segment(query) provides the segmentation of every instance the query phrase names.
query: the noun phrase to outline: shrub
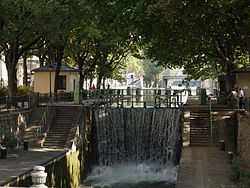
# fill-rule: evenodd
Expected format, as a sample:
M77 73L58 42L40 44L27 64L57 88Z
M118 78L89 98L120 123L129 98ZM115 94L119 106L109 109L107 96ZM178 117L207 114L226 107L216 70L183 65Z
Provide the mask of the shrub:
M240 187L245 188L249 188L250 186L250 173L249 169L246 164L244 165L243 166L242 161L236 160L238 161L234 161L231 167L231 172L230 177L231 181L232 181L238 184L239 186Z
M33 92L33 88L29 86L19 86L17 89L17 96L28 96L29 94L29 93Z
M6 97L8 95L8 91L7 87L0 87L0 97Z
M231 165L231 169L230 180L234 182L238 182L240 178L240 172L241 172L239 167L235 162Z
M1 144L2 146L7 148L14 149L18 144L19 143L17 137L12 133L8 133L4 134L4 136L1 142Z

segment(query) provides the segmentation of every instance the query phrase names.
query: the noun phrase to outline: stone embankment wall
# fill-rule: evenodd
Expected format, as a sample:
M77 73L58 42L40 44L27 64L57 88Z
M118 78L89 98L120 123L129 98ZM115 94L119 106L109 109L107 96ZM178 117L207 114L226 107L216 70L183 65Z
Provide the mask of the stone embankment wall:
M238 130L238 141L237 139L238 145L238 153L239 157L250 165L250 114L240 113L239 112L238 117L239 122L238 125L239 125Z
M46 163L41 165L45 167L45 171L47 175L46 185L49 187L64 188L74 188L79 186L86 177L89 170L89 158L91 148L90 147L90 142L89 137L91 129L92 119L91 110L86 107L80 117L83 117L79 121L79 125L78 125L74 140L77 140L76 144L76 148L73 147L67 151L62 153L61 155L52 159ZM27 187L32 185L31 176L25 175L24 177L20 177L20 179L14 182L10 183L10 186L19 187Z
M212 145L217 146L219 146L220 142L220 140L224 140L225 144L225 150L234 152L236 151L237 127L237 119L236 112L233 110L214 110L212 115L213 119L212 139Z
M14 112L8 112L0 113L0 137L1 139L3 135L7 133L13 133L16 137L17 135L18 140L21 141L23 137L24 131L27 126L27 122L29 117L30 117L31 111L16 111Z

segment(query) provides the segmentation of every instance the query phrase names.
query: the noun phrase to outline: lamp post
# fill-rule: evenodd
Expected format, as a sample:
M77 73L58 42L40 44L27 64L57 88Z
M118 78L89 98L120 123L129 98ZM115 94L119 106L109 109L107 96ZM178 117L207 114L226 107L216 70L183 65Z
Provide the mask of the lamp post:
M132 81L132 91L133 89L133 85L134 79L132 78L134 78L132 73L131 77Z
M131 74L132 84L131 83L132 87L132 91L131 89L132 93L132 109L133 107L133 85L134 79L133 74Z
M50 99L52 97L52 93L51 84L51 74L53 67L51 64L48 66L49 70L49 87L50 95L49 93Z

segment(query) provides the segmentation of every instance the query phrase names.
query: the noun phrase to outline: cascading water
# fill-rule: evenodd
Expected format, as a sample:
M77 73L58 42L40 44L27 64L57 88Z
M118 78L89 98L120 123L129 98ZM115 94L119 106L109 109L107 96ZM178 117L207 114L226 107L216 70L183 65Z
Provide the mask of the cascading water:
M181 120L182 114L180 110L176 109L162 109L122 108L118 108L114 109L94 109L95 122L93 128L93 157L95 166L92 169L92 171L85 181L85 185L92 185L89 187L148 187L144 185L150 185L149 187L155 187L160 188L162 186L167 187L166 184L172 187L169 183L173 183L176 179L176 173L177 169L176 164L178 163L181 145Z

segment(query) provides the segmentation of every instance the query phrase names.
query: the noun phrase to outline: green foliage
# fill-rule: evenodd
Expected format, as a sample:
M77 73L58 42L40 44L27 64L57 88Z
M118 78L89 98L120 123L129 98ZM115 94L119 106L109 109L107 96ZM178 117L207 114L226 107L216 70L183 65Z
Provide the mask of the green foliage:
M240 177L240 171L241 173L239 166L237 164L233 163L231 166L231 169L230 180L234 182L238 182Z
M144 79L145 81L150 83L149 86L150 87L152 86L151 83L154 82L154 87L158 87L158 84L161 78L163 72L163 68L162 66L158 66L158 63L149 59L144 59L142 63L144 72Z
M143 37L147 56L168 68L179 68L183 66L191 77L195 79L202 77L205 78L222 74L231 74L231 70L235 68L237 64L236 62L245 63L249 61L250 47L249 49L250 35L249 29L250 27L249 15L250 17L250 2L247 0L225 1L187 1L177 0L173 1L157 0L148 4L147 11L147 19L142 20L144 24L141 28L141 32Z
M161 79L162 75L162 74L164 70L163 66L159 66L158 63L146 58L141 55L137 58L136 56L129 55L126 59L126 65L125 69L130 72L135 72L133 73L141 74L144 78L145 83L146 81L147 87L151 87L153 86L152 83L154 84L154 87L158 87L158 84ZM143 54L142 50L140 53Z
M27 96L31 93L33 92L33 88L29 86L20 86L16 89L19 90L17 92L17 96Z
M16 136L12 133L6 133L6 135L5 133L1 142L1 144L2 146L7 148L14 149L19 143L19 142Z
M136 73L143 74L142 60L135 57L131 55L129 55L126 59L126 65L125 69L132 72Z
M6 97L8 94L8 89L5 87L0 87L0 97Z
M250 173L249 169L247 169L244 167L238 164L234 161L232 165L231 164L231 169L230 180L236 183L241 187L245 188L250 187Z

